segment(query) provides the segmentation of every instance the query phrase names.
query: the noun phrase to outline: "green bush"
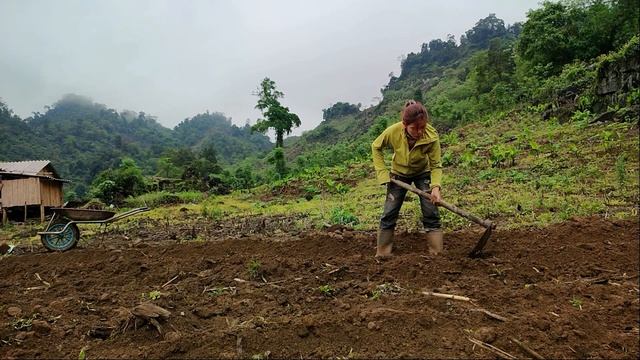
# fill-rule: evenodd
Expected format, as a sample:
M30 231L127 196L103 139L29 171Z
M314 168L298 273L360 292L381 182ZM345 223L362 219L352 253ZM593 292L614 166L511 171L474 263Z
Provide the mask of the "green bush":
M337 182L331 179L326 179L325 181L327 188L330 193L339 194L344 194L348 192L351 188L347 185Z
M507 173L508 178L514 183L525 183L529 181L530 179L528 174L521 171L513 170L512 170Z
M593 116L593 114L588 110L583 111L577 110L579 111L575 111L571 118L571 122L585 123L589 121Z
M330 219L332 224L353 226L359 224L359 219L350 211L341 207L336 207L331 210Z
M467 151L460 156L460 160L459 162L461 167L464 168L470 168L478 164L479 160L475 155L473 152Z
M91 197L95 197L100 199L106 203L110 203L121 204L126 197L139 195L146 190L145 180L140 169L136 164L134 160L129 158L124 158L121 162L120 166L115 169L108 169L98 174L93 181L90 193Z
M206 205L203 205L201 211L202 216L208 219L216 221L221 219L224 217L224 213L221 209L214 207L210 208Z
M454 158L452 152L448 151L445 151L441 158L442 164L442 166L446 167L450 166L454 164Z
M165 191L158 192L154 192L143 194L138 196L125 199L124 204L128 207L140 207L144 206L155 207L163 205L170 205L184 203L197 203L202 201L204 197L201 192L183 192L173 193Z
M498 175L498 174L497 170L493 169L485 169L487 170L483 170L478 173L478 179L485 181L495 179Z
M507 166L511 166L515 164L515 158L518 154L518 150L511 146L501 144L494 146L490 149L490 162L493 167Z

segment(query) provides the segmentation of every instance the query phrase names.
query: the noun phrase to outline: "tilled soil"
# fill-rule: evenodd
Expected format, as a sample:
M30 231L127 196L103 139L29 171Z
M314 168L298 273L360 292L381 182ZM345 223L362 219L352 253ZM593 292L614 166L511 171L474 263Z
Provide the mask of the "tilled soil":
M547 358L639 358L639 265L638 222L590 218L575 220L541 230L495 231L482 259L470 259L466 256L481 233L470 230L445 234L445 254L435 257L428 256L424 238L418 233L397 233L395 257L383 262L374 261L375 233L339 228L298 233L238 234L232 237L194 237L192 242L161 241L151 228L142 226L125 244L121 234L106 233L100 241L81 243L82 247L63 253L17 252L0 260L0 358L77 358L81 351L89 358L217 358L221 357L266 358L395 358L399 357L472 358L494 358L498 355L470 341L475 338L516 357L530 357L512 338ZM131 312L138 304L150 302L172 312L169 317L147 321ZM470 297L471 301L452 300L423 295L424 290ZM499 320L479 310L483 309L506 319Z

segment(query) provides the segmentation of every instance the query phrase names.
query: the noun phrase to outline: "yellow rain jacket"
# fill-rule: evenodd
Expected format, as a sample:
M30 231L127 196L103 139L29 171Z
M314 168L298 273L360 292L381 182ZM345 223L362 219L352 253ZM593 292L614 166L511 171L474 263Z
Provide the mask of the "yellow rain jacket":
M372 151L374 167L376 171L377 179L380 184L384 184L390 182L390 176L384 162L384 158L383 149L389 147L393 149L394 153L392 159L391 173L406 177L411 177L429 172L431 177L430 186L432 188L441 186L442 171L441 158L441 149L438 135L436 130L428 123L425 129L422 138L418 139L413 148L409 151L409 146L405 131L401 121L388 127L372 144Z

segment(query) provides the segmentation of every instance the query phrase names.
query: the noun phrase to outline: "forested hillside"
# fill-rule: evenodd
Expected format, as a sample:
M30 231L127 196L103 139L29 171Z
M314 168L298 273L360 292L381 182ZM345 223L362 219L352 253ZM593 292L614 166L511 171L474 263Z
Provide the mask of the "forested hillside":
M199 114L191 118L186 119L176 126L174 130L175 139L183 146L196 148L200 148L206 145L212 145L223 162L228 164L236 162L249 156L253 156L260 155L271 149L273 145L266 136L252 132L248 124L242 127L237 127L231 123L231 119L227 118L222 113L207 113Z
M181 148L191 149L197 152L207 146L211 146L221 164L230 163L246 156L259 154L273 147L267 136L252 134L247 126L240 128L232 124L230 120L219 113L197 115L180 123L174 130L163 127L153 117L141 112L124 111L120 112L81 96L75 95L66 95L43 113L35 113L24 121L12 113L8 104L0 103L0 159L6 161L41 159L51 160L61 176L74 182L67 188L83 195L94 177L103 170L117 167L123 158L132 158L146 175L160 174L159 160L170 157L171 152ZM180 177L181 172L168 175Z
M369 145L375 123L380 128L397 121L403 103L408 99L416 99L425 103L430 112L434 126L444 133L455 127L471 123L495 120L512 111L521 111L533 106L540 117L546 119L554 118L563 123L578 118L592 120L603 113L620 121L636 119L638 112L638 22L639 4L635 1L621 0L609 2L545 2L541 8L529 12L527 22L508 25L492 14L480 20L457 41L451 34L446 40L436 39L425 42L418 53L409 53L402 62L400 76L391 75L389 82L381 91L383 100L376 106L360 111L354 111L326 119L319 127L306 133L290 143L287 152L291 160L302 157L311 162L315 161L324 166L359 159L366 160L369 156ZM333 107L324 111L332 113Z
M117 168L122 165L124 173L132 164L148 180L135 191L109 187L108 193L118 193L120 198L156 189L205 191L219 193L266 184L296 183L301 176L334 166L370 162L370 142L387 126L397 121L403 103L410 98L426 103L434 125L445 139L448 132L469 124L491 124L508 117L517 121L532 114L540 119L559 123L612 121L631 122L638 117L639 84L637 0L610 1L544 2L540 8L530 11L524 23L506 24L492 13L484 17L457 39L453 36L426 41L417 52L411 52L402 59L400 75L390 74L389 81L381 90L382 99L379 104L366 108L359 104L339 102L323 110L323 121L314 129L284 142L284 148L269 152L273 146L264 135L253 133L250 126L236 127L221 113L203 113L184 120L173 131L160 126L154 118L143 113L117 111L78 96L67 96L53 105L43 114L37 113L24 121L11 114L9 105L0 105L0 160L51 159L63 176L74 181L72 188L80 195L106 181L117 183ZM471 148L462 153L444 152L445 166L466 163L471 158L480 156L479 149ZM509 156L510 147L488 149L499 156ZM150 179L152 175L166 179L180 179L169 187L160 186L166 180ZM124 158L131 158L135 162L122 163ZM99 174L109 169L111 175ZM90 195L106 194L104 190Z
M313 200L335 195L341 204L328 212L319 210L323 221L356 224L369 228L375 226L377 204L371 162L371 142L387 126L398 121L402 106L407 99L421 100L429 109L434 126L439 130L443 149L444 189L447 198L480 214L510 224L542 225L580 215L637 213L638 141L637 128L640 109L640 58L637 15L640 4L630 1L596 2L546 2L538 9L529 12L525 23L508 25L493 15L481 19L457 41L453 38L425 42L418 53L410 53L402 63L402 72L381 89L384 98L378 105L365 109L353 104L339 103L324 110L325 120L317 128L285 143L288 162L285 173L277 173L267 161L253 161L251 168L271 179L260 191L276 196L291 195ZM307 211L315 205L292 206L286 212ZM445 219L448 227L463 225L456 217Z

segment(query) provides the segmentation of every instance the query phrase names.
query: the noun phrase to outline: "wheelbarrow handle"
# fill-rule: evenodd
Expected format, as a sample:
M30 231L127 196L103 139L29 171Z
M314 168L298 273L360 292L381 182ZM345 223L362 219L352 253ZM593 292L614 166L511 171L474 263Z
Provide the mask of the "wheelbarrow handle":
M484 220L477 216L444 201L441 200L436 203L437 206L441 206L458 215L482 226L488 229L492 229L495 228L495 224L489 220ZM428 193L419 189L414 186L401 181L396 179L390 179L393 183L405 189L415 193L425 198L430 201L432 201L432 196Z

